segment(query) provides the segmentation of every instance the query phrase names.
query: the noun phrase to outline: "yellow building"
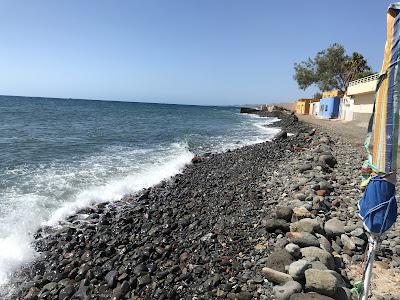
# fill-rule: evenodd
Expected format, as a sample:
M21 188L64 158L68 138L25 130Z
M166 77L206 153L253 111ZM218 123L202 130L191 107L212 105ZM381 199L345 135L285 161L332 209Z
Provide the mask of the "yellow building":
M297 99L295 110L297 114L301 114L306 115L304 114L309 114L310 106L311 103L319 102L319 99L299 99L298 101Z
M340 98L343 97L344 93L342 91L336 90L330 90L332 91L327 91L323 92L322 97L323 98L340 97Z

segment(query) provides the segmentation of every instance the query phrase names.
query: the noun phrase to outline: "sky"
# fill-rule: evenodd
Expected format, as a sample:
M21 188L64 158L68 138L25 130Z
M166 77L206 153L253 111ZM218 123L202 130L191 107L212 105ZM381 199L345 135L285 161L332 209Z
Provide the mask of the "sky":
M386 10L391 1L379 0L319 0L287 1L257 0L174 0L110 1L48 0L34 1L0 0L0 95L15 95L110 100L210 105L224 105L253 103L292 102L301 97L311 97L316 90L312 87L304 91L300 90L293 78L293 63L303 61L335 42L343 44L349 53L356 51L362 53L376 72L380 69L386 35Z

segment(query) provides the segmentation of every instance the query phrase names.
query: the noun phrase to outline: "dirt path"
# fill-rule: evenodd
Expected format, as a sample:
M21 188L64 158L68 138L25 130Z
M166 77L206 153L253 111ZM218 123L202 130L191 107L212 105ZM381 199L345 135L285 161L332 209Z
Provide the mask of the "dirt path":
M299 119L308 123L319 125L327 129L327 131L343 136L353 141L356 146L363 148L363 146L367 131L367 124L354 121L346 122L334 119L318 119L311 115L297 115Z

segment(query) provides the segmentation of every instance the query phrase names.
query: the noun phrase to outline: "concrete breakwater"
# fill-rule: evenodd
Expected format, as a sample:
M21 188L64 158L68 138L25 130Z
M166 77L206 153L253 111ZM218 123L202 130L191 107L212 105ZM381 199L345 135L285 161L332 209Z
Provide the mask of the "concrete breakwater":
M14 299L283 299L349 299L349 289L358 277L358 267L362 265L363 255L367 243L365 233L357 216L356 203L360 196L359 183L359 169L362 159L350 142L298 121L292 114L280 112L278 126L295 135L291 136L281 135L275 140L205 157L198 157L180 174L138 194L129 196L117 202L105 203L83 210L66 220L59 229L44 228L36 234L36 248L42 254L34 263L21 269L14 277L14 292L3 297ZM396 229L389 232L378 253L378 261L384 263L387 274L394 274L400 263L400 232ZM383 296L383 290L378 287L373 290L376 297ZM394 286L386 289L394 297L398 297ZM386 275L386 282L397 279Z

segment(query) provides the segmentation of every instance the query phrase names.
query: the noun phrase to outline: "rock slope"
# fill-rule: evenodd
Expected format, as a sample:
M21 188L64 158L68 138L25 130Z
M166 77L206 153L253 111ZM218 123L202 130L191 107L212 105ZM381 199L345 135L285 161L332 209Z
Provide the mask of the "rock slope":
M367 237L357 216L356 203L360 196L359 177L360 155L349 142L298 121L295 116L282 112L280 125L294 136L283 134L273 141L195 159L182 173L139 194L129 196L117 202L101 204L84 210L66 220L59 229L45 228L36 233L36 247L41 257L15 274L13 294L3 297L29 299L292 299L346 299L350 297L349 289L354 281L352 269L353 265L361 265ZM399 231L392 229L378 254L378 260L387 261L389 268L399 268Z

